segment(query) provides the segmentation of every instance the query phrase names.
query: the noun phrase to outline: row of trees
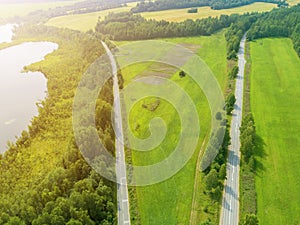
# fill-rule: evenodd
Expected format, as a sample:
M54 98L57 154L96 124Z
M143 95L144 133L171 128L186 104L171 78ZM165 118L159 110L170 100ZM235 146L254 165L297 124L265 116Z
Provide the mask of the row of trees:
M239 70L239 67L236 65L235 65L228 74L229 79L234 80L236 78L237 78Z
M241 146L240 150L242 154L241 163L241 211L244 216L241 220L241 224L246 225L258 225L259 222L256 215L257 211L256 199L255 180L256 164L257 145L256 143L257 139L255 126L254 119L251 113L248 113L243 119L241 128L240 129L241 134L240 135Z
M227 43L227 59L237 59L237 55L240 42L244 34L248 31L247 37L249 41L265 37L290 37L293 41L296 52L300 55L300 18L299 20L300 5L287 9L285 8L275 9L270 12L264 13L247 13L243 15L238 15L234 14L229 16L223 15L218 18L210 18L194 20L188 20L179 23L163 21L147 20L139 15L135 15L131 13L127 13L109 14L104 21L99 21L96 27L97 32L107 36L111 39L116 40L134 40L171 37L179 37L203 35L210 35L223 28L229 27L225 35Z
M291 8L286 9L282 9L272 10L271 12L263 14L253 25L249 31L247 35L248 40L253 40L261 38L270 37L289 37L293 40L294 47L298 55L300 56L300 4Z
M242 124L240 129L241 135L240 133L241 146L240 150L242 154L243 158L243 159L245 162L250 164L253 169L254 169L255 161L254 157L255 149L255 127L254 120L252 114L247 114L243 119Z
M237 59L237 54L239 50L240 44L240 42L243 36L249 29L253 23L257 21L257 19L261 17L262 15L263 14L255 13L246 13L246 14L239 16L239 18L233 23L231 25L227 31L226 30L225 36L227 43L227 59Z
M143 1L140 3L138 3L136 7L132 8L131 12L136 13L143 12L158 11L172 9L177 9L195 7L209 6L213 9L217 10L221 9L232 8L250 4L256 2L258 2L258 0L234 0L226 1L218 0L214 1L204 0L183 0L179 1L175 0L158 0L154 1L146 1L148 2ZM285 2L287 1L275 0L261 0L259 1L278 4L278 6L287 6L289 5Z
M223 182L226 177L226 169L227 155L228 147L230 143L229 127L226 119L221 117L221 113L217 113L216 119L220 121L220 125L219 130L215 132L212 136L204 154L201 164L201 168L205 168L208 164L210 166L204 170L205 192L207 194L211 197L211 199L217 202L221 199L222 195L223 186ZM224 138L220 140L223 136L219 134L224 132ZM221 146L218 150L216 146Z
M249 20L242 18L247 18L251 16L249 15L240 16L235 14L229 16L227 15L222 15L218 18L209 17L209 18L193 20L188 20L179 23L173 22L151 20L147 20L141 16L126 12L120 13L110 13L103 21L99 21L96 27L96 32L106 35L111 39L116 40L135 40L159 38L174 37L182 37L204 35L210 35L224 28L229 27L233 24L240 23L239 21ZM234 30L227 35L229 41L233 37L231 36L240 34ZM239 26L235 29L241 28L244 23ZM242 31L241 30L243 36L243 29Z
M88 68L99 56L105 52L100 41L91 35L65 29L61 29L42 26L28 26L20 26L16 32L17 40L50 41L59 43L59 49L47 56L46 60L30 65L25 69L33 71L41 71L48 78L48 94L46 99L39 104L39 115L33 119L28 132L24 131L15 144L11 144L6 153L0 157L0 224L53 224L57 225L62 224L74 225L87 224L116 224L116 186L95 173L83 158L80 153L75 142L72 125L72 111L75 93L79 82ZM114 155L114 134L111 124L111 111L113 99L111 81L108 81L104 86L97 102L95 115L98 137L109 151ZM98 72L100 77L110 73L110 67L104 64ZM81 122L85 124L92 119L88 113L81 115ZM96 80L91 79L86 82L86 87L93 89ZM99 167L107 166L99 156L96 160ZM89 129L82 129L82 136L87 138ZM88 149L93 152L93 147Z

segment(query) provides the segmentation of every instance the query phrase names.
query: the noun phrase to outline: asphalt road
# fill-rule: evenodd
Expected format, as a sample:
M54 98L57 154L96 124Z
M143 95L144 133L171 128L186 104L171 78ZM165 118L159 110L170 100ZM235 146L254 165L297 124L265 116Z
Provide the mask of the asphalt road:
M240 159L240 131L239 129L241 125L242 117L243 93L244 77L245 63L246 63L244 54L245 46L246 35L245 34L242 40L241 39L240 48L238 54L238 61L239 71L238 76L236 80L236 86L235 95L237 100L235 105L232 118L230 134L231 136L231 145L229 148L229 152L227 166L227 179L225 183L224 194L223 194L221 214L220 221L220 225L238 225L239 221L239 181Z
M104 47L110 60L112 68L113 80L114 105L114 117L116 137L115 143L116 155L116 177L118 182L117 187L118 211L118 225L129 225L131 224L130 220L129 203L127 182L126 173L125 154L123 142L124 144L123 125L122 127L121 107L118 81L117 72L117 67L116 62L113 55L110 50L104 42L101 43Z

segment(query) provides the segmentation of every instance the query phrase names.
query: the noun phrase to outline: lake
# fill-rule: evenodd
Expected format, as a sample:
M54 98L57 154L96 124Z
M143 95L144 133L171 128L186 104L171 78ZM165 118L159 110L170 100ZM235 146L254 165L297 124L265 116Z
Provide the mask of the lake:
M1 50L0 51L0 132L0 153L3 153L7 147L7 141L13 142L16 140L14 136L19 136L23 130L26 130L32 118L38 114L36 103L41 101L46 97L47 85L47 81L42 73L36 72L22 73L23 68L33 63L43 60L45 56L58 48L57 44L49 42L28 42ZM12 37L12 25L9 30L7 24L4 29L2 25L0 28L0 42L10 42Z

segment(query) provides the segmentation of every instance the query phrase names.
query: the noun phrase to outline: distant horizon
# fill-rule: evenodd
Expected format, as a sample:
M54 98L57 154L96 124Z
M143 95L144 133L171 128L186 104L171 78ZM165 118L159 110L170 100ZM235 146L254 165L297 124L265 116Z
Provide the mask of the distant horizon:
M19 3L35 3L50 2L68 1L74 1L72 0L0 0L0 4L5 4L14 3L12 4Z

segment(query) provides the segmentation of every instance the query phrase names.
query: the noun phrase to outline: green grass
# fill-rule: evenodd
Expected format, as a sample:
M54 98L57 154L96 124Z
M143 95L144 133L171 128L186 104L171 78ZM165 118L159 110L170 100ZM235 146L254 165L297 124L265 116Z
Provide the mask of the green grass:
M259 150L262 156L259 160L258 167L258 172L256 178L256 186L258 203L258 216L261 224L267 225L300 224L300 193L299 189L300 181L300 139L299 135L300 131L300 91L299 87L300 83L300 60L293 48L291 40L287 39L265 39L251 43L252 70L251 75L251 106L254 116L257 128L257 134L261 137L264 144Z
M189 224L192 202L196 164L199 151L210 127L210 111L205 97L194 81L190 77L179 78L178 72L170 76L170 79L178 84L185 90L195 103L201 123L201 133L197 149L192 158L181 171L171 178L161 183L149 186L136 188L137 206L141 224L151 224L155 225L160 224ZM176 144L176 139L179 135L180 129L179 117L173 107L165 101L161 100L159 107L153 112L142 107L142 103L147 105L155 103L156 99L152 97L137 102L129 113L132 130L136 136L146 138L149 134L148 125L150 120L154 117L161 117L169 128L165 139L160 146L150 152L144 153L132 151L132 160L135 165L147 165L152 162L158 162L172 152ZM195 50L197 45L199 49L197 52L212 70L220 83L222 88L225 89L226 77L226 44L224 36L224 31L210 37L177 38L164 40L182 44ZM218 204L211 203L209 197L203 194L204 188L202 184L197 192L197 197L201 205L197 205L199 212L197 216L199 222L209 218L217 222L219 216L218 212L219 208ZM151 69L152 63L144 63L142 64L134 64L122 70L126 85L143 71ZM203 208L208 205L213 214L204 213ZM198 182L203 183L200 179ZM120 42L116 44L124 44Z
M132 3L128 3L126 7L123 7L105 10L91 13L81 14L68 15L66 16L56 17L49 20L46 24L46 25L58 27L63 28L68 28L85 32L91 29L93 30L96 26L99 16L102 20L103 19L111 12L117 13L120 12L128 11L138 3L134 2Z
M186 8L184 9L167 10L163 11L151 12L147 12L140 14L144 17L148 19L164 20L177 22L186 20L187 19L193 19L193 20L197 19L206 18L210 16L215 17L219 16L223 14L228 15L236 13L241 14L247 12L258 12L269 11L272 9L277 7L277 5L276 4L264 3L258 2L260 3L255 3L248 5L240 7L228 9L218 10L213 10L209 7L199 7L197 13L188 13Z
M50 8L54 8L60 6L70 5L83 0L74 0L70 1L59 1L55 2L35 3L16 3L0 4L0 18L5 18L17 16L24 16L31 12L38 10L46 10Z

